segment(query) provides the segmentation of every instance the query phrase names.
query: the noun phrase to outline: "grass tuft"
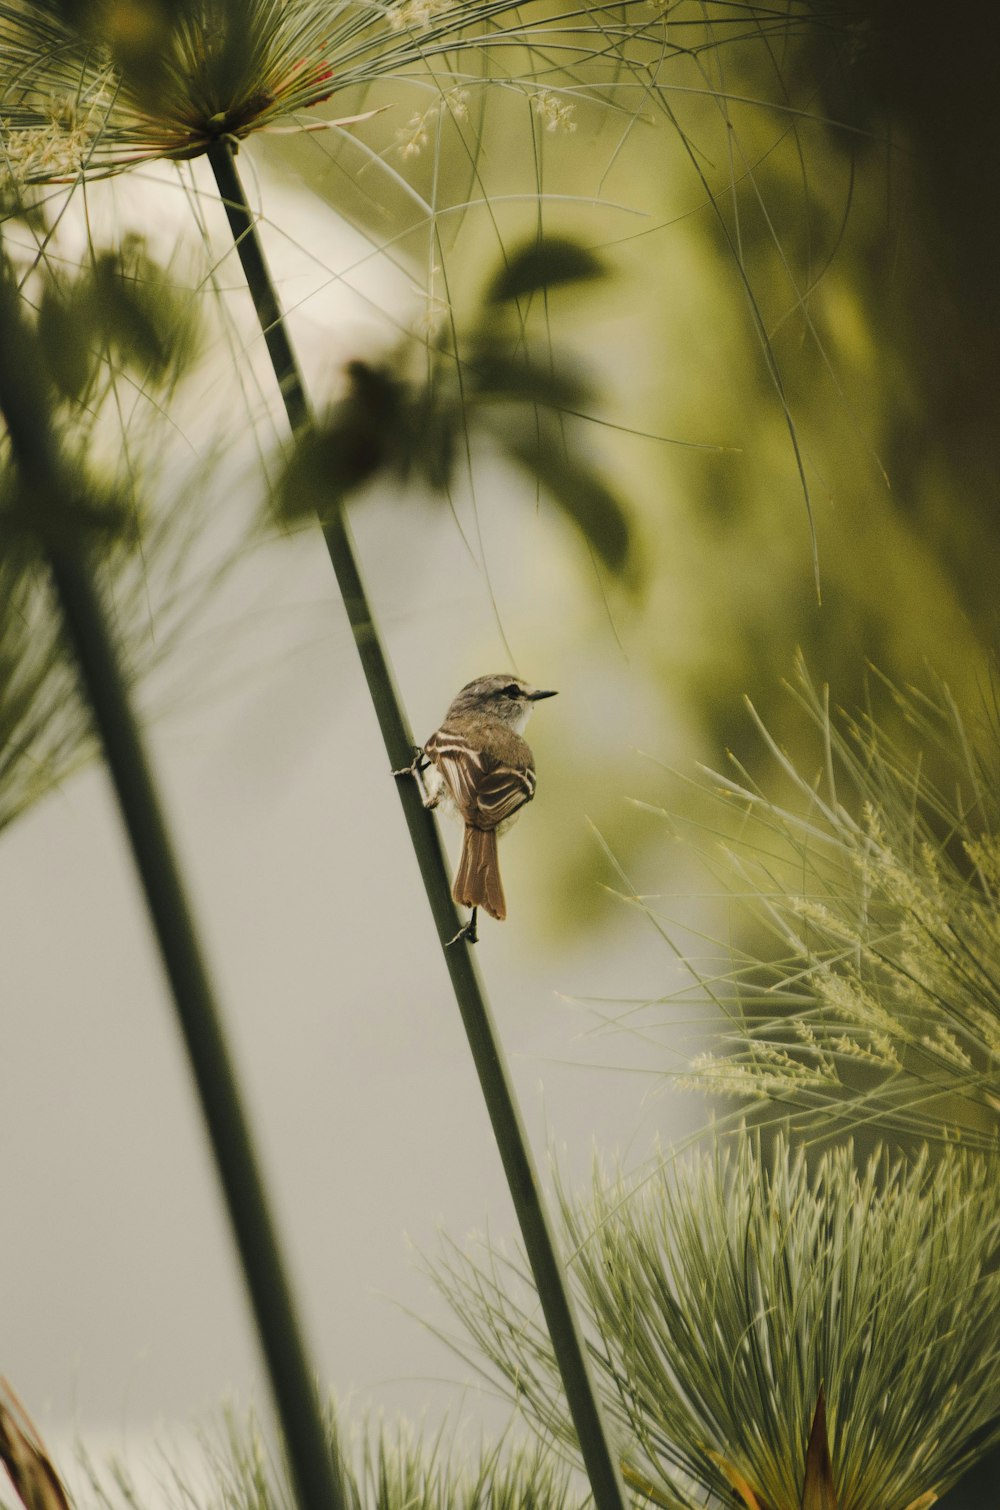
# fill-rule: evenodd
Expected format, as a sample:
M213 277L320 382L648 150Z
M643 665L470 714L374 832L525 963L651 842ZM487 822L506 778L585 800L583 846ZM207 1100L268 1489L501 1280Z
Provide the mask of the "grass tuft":
M1000 1436L1000 1276L994 1263L1000 1229L989 1161L953 1148L905 1162L878 1151L859 1172L849 1144L827 1152L810 1171L806 1153L779 1141L769 1161L754 1136L746 1135L686 1161L661 1156L639 1179L595 1175L590 1200L562 1199L562 1212L594 1358L631 1487L667 1510L694 1510L708 1493L734 1509L800 1510L807 1473L814 1488L828 1473L837 1510L905 1510L924 1495L939 1495ZM464 1328L463 1357L496 1378L543 1435L573 1445L554 1385L554 1365L522 1259L486 1245L472 1255L451 1249L434 1274Z
M407 1423L369 1422L347 1433L332 1409L326 1426L339 1465L346 1510L572 1510L581 1510L591 1502L567 1463L542 1444L505 1439L496 1444L480 1443L477 1449L461 1447L447 1426L425 1436ZM188 1507L205 1503L231 1510L295 1510L295 1497L285 1465L271 1452L259 1423L252 1412L243 1417L228 1412L221 1430L200 1436L204 1455L196 1482L189 1482L187 1470L168 1465L167 1503ZM142 1499L127 1468L116 1463L108 1474L84 1459L90 1492L98 1510L141 1510Z
M732 976L714 991L732 1020L717 1051L696 1059L687 1080L705 1090L780 1102L802 1128L869 1125L902 1137L958 1136L966 1143L995 1151L1000 1122L1000 790L996 779L997 725L988 715L973 730L943 684L929 693L883 685L907 734L902 739L886 732L873 708L858 716L833 715L801 665L796 692L804 718L818 730L824 754L818 778L795 767L757 721L789 796L780 801L754 785L740 768L735 779L709 772L718 800L746 815L739 848L726 851L762 944L738 955Z

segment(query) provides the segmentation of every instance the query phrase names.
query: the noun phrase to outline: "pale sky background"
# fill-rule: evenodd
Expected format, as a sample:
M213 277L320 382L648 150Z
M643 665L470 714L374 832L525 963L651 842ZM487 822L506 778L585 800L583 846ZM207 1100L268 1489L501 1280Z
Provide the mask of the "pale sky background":
M348 1408L478 1414L460 1388L467 1371L414 1316L446 1317L410 1245L434 1255L439 1228L458 1240L476 1228L513 1238L516 1224L355 652L319 535L311 530L248 555L184 653L184 687L150 730L158 772L208 954L320 1378ZM210 1420L226 1401L266 1401L238 1271L191 1083L104 771L95 766L57 790L0 838L0 992L5 1030L0 1070L0 1137L5 1167L1 1367L56 1449L74 1434L142 1461L151 1440ZM531 913L532 809L503 845L510 920L483 926L478 955L540 1164L551 1142L574 1179L586 1180L594 1147L632 1164L706 1118L697 1097L655 1093L636 1042L625 1034L592 1037L593 1017L570 997L658 995L678 983L670 953L639 915L610 899L593 934L555 945ZM566 528L497 475L483 493L484 550L518 671L561 695L538 711L529 731L539 759L538 808L588 733L626 749L665 740L610 633L598 660L580 630L587 561ZM360 556L415 733L426 738L469 677L509 666L486 586L449 515L383 498L354 512ZM270 246L278 277L300 305L293 330L314 391L327 393L345 354L383 349L388 336L372 310L276 236ZM262 201L288 236L322 246L326 268L350 265L368 250L331 216L319 223L291 191L266 180ZM184 204L135 179L111 192L124 225L152 193L167 237L183 222ZM409 323L420 307L406 278L369 264L364 290ZM226 474L254 470L251 437Z

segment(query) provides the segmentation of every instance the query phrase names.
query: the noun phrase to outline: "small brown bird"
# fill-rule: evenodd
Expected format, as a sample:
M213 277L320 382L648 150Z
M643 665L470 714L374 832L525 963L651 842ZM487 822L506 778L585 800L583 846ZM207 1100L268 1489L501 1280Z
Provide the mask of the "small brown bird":
M506 918L506 906L499 868L497 838L514 822L522 807L534 797L536 781L532 751L522 736L535 702L557 694L537 689L509 673L481 676L464 687L452 702L443 723L422 748L430 764L424 772L425 805L454 811L465 824L462 853L452 890L455 903L472 909L472 919L463 934L475 943L477 908L482 907L497 920Z

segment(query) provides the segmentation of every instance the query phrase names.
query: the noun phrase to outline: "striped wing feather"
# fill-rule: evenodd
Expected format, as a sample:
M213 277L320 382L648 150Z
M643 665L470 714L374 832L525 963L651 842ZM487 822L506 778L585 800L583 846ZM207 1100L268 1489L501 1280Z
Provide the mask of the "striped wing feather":
M495 756L487 749L476 748L462 735L444 727L428 740L425 751L441 773L456 805L467 824L486 830L495 828L510 818L534 796L536 777L531 765L513 765Z

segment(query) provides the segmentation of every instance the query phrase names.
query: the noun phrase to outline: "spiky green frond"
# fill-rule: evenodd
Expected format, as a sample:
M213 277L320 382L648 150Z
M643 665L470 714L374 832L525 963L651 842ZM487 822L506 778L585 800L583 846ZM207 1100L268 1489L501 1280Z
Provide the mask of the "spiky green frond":
M214 443L199 455L187 445L179 454L162 408L195 349L188 308L164 270L151 260L137 239L131 238L113 253L95 248L86 267L67 277L50 263L33 271L20 270L23 308L36 305L30 336L45 370L59 431L61 460L68 496L54 498L32 477L11 467L7 437L0 423L0 830L94 755L90 718L78 693L76 671L66 649L45 560L46 541L79 539L95 562L100 591L115 624L131 677L137 681L166 670L180 637L240 555L245 527L230 559L220 559L218 547L203 548L208 517L197 507L218 461Z
M0 831L94 757L96 746L89 716L78 691L77 674L65 646L47 572L34 554L6 548L0 539ZM144 535L142 553L137 552L134 537L116 536L104 540L100 574L102 587L126 651L132 675L137 681L165 666L183 628L189 625L212 579L218 581L217 568L198 581L185 569L192 541L190 520L177 513L154 524ZM159 607L156 633L152 633L151 604Z
M350 1498L354 1510L490 1510L521 1510L530 1505L542 1510L575 1510L590 1502L560 1457L538 1444L483 1446L477 1454L462 1455L450 1450L441 1433L428 1443L404 1426L391 1431L386 1425L366 1434L356 1463L350 1471Z
M423 1435L405 1421L362 1424L348 1432L333 1411L328 1423L342 1469L344 1500L351 1510L529 1510L581 1510L591 1502L567 1463L544 1444L507 1440L462 1448L447 1425ZM284 1465L273 1456L254 1414L240 1417L230 1411L221 1432L201 1434L205 1460L196 1485L186 1483L184 1469L172 1467L169 1495L184 1504L202 1503L224 1506L226 1510L294 1510L296 1500ZM139 1510L141 1499L125 1466L115 1465L110 1475L88 1459L84 1460L91 1496L101 1510Z
M807 1446L821 1390L824 1394L837 1510L905 1510L923 1494L942 1492L1000 1432L1000 1275L994 1269L1000 1222L987 1161L949 1149L932 1162L925 1154L910 1164L875 1155L860 1174L847 1145L825 1155L811 1173L805 1155L780 1142L770 1163L746 1136L687 1162L661 1157L639 1180L608 1179L597 1171L590 1201L561 1201L579 1294L592 1327L593 1355L618 1432L628 1483L668 1510L694 1510L709 1492L734 1510L751 1502L734 1486L741 1481L768 1510L801 1510ZM468 1255L453 1248L434 1276L466 1329L463 1356L499 1375L511 1396L542 1431L571 1445L553 1363L522 1262L488 1246Z
M759 724L775 758L783 800L751 784L742 770L736 778L708 776L722 802L747 814L739 845L725 852L744 904L774 946L738 956L732 975L713 990L730 1012L732 1026L716 1050L696 1060L689 1078L703 1089L777 1101L810 1126L863 1121L900 1134L930 1136L953 1130L966 1141L994 1150L1000 1125L1000 786L996 780L997 727L984 706L978 729L971 727L942 685L931 694L888 688L911 737L906 744L884 732L876 713L831 716L827 702L800 666L797 694L803 717L818 729L825 754L819 776L794 767Z

